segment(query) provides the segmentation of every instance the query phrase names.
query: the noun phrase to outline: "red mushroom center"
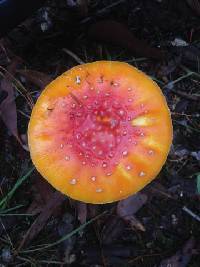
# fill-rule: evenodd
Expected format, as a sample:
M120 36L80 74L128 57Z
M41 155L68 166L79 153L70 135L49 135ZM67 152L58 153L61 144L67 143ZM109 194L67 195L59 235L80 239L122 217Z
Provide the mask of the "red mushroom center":
M141 114L145 112L143 106L138 108L133 108L134 97L129 91L130 98L119 92L117 93L113 91L103 90L93 91L95 90L87 90L84 92L75 91L71 93L65 98L60 100L55 107L62 106L62 113L58 107L59 117L64 116L63 122L60 127L61 146L67 145L69 153L69 157L72 155L77 157L81 161L83 165L99 166L104 169L112 172L113 168L120 162L121 158L126 157L133 146L137 145L137 139L143 136L145 134L137 127L133 127L131 122L139 113ZM56 107L53 112L58 120L58 113L56 116Z

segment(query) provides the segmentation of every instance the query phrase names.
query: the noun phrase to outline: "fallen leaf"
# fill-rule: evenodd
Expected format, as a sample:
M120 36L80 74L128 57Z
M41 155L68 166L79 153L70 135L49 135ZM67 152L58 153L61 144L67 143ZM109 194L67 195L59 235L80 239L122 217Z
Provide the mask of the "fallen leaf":
M79 18L83 18L87 16L88 12L88 0L67 0L66 3L67 1L67 6L73 9L74 9L77 14L77 15Z
M166 63L161 66L158 72L159 77L167 76L173 73L180 64L181 62L181 58L180 56L176 56L174 59L170 60Z
M17 116L15 100L13 88L12 83L8 80L4 78L1 82L1 90L5 92L7 92L7 97L2 102L0 106L0 114L3 121L12 134L18 139L19 139L19 137L17 127Z
M175 46L180 47L178 46L182 47L190 45L184 40L180 38L175 38L174 41L171 41L172 46Z
M149 200L150 200L154 197L156 196L157 197L161 197L169 199L175 199L173 195L171 194L170 193L168 189L163 186L163 185L156 181L153 181L146 189L145 193L147 194Z
M10 47L10 41L6 38L1 38L0 41L0 58L1 66L4 65L6 65L10 63L10 57L13 56L13 53L7 48Z
M122 24L118 22L110 20L103 20L91 26L88 32L89 37L95 40L108 43L119 46L123 48L125 48L132 52L136 55L142 56L154 59L162 60L164 58L164 54L163 51L159 50L160 49L150 47L148 44L143 41L136 38L128 28Z
M164 260L160 263L159 267L184 267L188 266L188 264L192 256L193 252L194 251L192 251L195 245L195 241L193 237L191 237L184 245L182 249L178 251L177 252L176 254L169 258Z
M26 212L27 214L31 214L35 215L43 211L44 206L48 204L49 200L54 192L53 187L44 179L39 175L35 174L38 176L34 177L33 192L33 200Z
M140 193L135 194L131 196L126 199L119 201L117 207L117 214L120 216L118 217L124 218L127 216L134 215L138 210L142 208L142 207L147 201L147 197L145 194L138 192Z
M7 98L8 94L6 91L2 91L1 89L0 94L0 104Z
M199 46L191 44L187 46L176 46L172 47L172 51L173 51L175 55L177 55L181 57L181 64L185 65L186 66L191 70L194 70L198 72L199 68L200 52Z
M143 225L134 215L138 210L142 208L142 206L146 203L148 198L147 197L146 195L141 193L138 193L134 195L129 197L129 198L119 201L117 207L117 213L119 217L120 217L131 225L131 226L136 228L141 231L145 231L145 227Z
M51 76L41 72L33 70L29 70L27 69L25 70L17 70L17 72L23 76L28 81L37 86L41 89L45 89L43 88L52 81L52 77Z
M200 16L200 0L186 0L186 1L188 4L193 10L194 11Z
M135 228L141 231L145 232L146 230L144 226L136 217L132 215L133 216L127 216L126 219L128 223L129 221L129 225L130 224L132 228Z
M59 192L57 191L53 193L48 203L44 206L43 210L40 214L35 220L32 224L30 228L28 230L20 243L19 248L18 246L17 252L20 251L23 246L29 244L40 232L46 224L48 220L55 211L66 199L66 197Z
M8 95L1 101L0 106L0 115L7 128L8 128L12 135L16 138L19 143L23 146L18 133L17 124L17 115L15 99L14 91L13 86L8 73L6 73L0 83L0 89L1 95ZM12 74L14 74L18 65L20 62L19 58L15 58L12 62L8 68L8 72Z
M192 151L191 154L192 158L193 157L198 161L200 161L200 151Z

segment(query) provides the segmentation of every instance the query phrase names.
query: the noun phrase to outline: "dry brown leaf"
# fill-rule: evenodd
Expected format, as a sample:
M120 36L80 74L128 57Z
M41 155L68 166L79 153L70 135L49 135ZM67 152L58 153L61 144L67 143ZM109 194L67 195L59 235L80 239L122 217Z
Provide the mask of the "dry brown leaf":
M41 72L33 70L29 70L28 69L24 70L18 70L17 72L23 76L27 81L32 83L37 86L41 89L45 89L43 88L52 81L52 77L51 76Z
M194 11L200 16L200 0L186 0L188 4L193 10Z
M2 80L1 79L0 86L0 90L3 94L7 94L6 98L0 103L0 115L7 128L8 128L12 135L16 137L17 141L23 146L18 133L17 124L17 115L15 99L14 91L12 83L8 74L7 72ZM15 58L8 68L8 72L12 74L14 74L19 63L19 59Z
M141 209L143 205L147 202L147 197L145 194L138 192L140 193L135 194L131 196L126 199L119 201L117 207L117 214L122 218L126 217L127 216L133 215L140 209Z
M144 231L146 231L145 227L136 217L132 215L133 216L128 216L126 217L126 221L129 222L129 223L131 227L139 230L140 231L146 232Z
M117 45L123 48L125 48L132 52L136 55L142 56L155 59L161 60L165 57L163 51L159 50L160 49L150 47L147 43L135 37L127 27L120 23L115 21L109 20L103 20L91 26L88 33L90 38L94 39L101 42L105 42L109 44Z
M47 205L48 202L50 198L51 198L54 191L52 186L44 179L39 175L36 175L38 176L34 178L33 191L33 200L26 212L27 214L31 214L35 215L41 212L42 212L43 209L45 205Z
M19 246L17 250L18 251L26 244L30 243L40 232L46 224L48 220L58 207L63 203L66 198L65 196L60 193L60 192L57 191L53 193L48 203L44 206L43 210L40 214L35 220L31 226L26 233Z
M117 213L119 217L120 217L131 225L131 226L136 228L141 231L145 231L145 227L143 225L134 215L138 210L142 208L142 206L146 203L148 198L147 197L146 195L141 193L138 193L134 195L129 197L129 198L119 201L117 207Z
M10 61L9 54L10 54L5 47L8 47L9 45L9 41L5 38L1 38L0 41L0 61L2 65L4 64L8 64Z
M88 4L89 0L67 0L66 3L67 1L67 6L71 8L76 11L78 18L83 18L87 16L88 12Z
M187 267L190 260L192 256L193 252L192 250L193 250L195 245L195 241L193 237L191 237L184 245L182 249L178 251L177 252L176 254L169 258L164 260L160 263L159 267Z

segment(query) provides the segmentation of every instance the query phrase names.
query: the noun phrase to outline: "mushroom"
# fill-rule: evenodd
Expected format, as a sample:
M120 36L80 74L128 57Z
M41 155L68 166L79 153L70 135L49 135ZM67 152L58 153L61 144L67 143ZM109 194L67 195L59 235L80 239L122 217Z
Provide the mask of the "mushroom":
M28 129L28 138L31 156L33 162L37 169L46 180L58 190L72 198L88 203L103 204L123 199L137 192L154 179L161 169L166 160L172 140L172 126L170 114L165 98L157 84L142 72L126 63L114 61L99 61L77 66L64 73L49 84L42 92L33 109Z

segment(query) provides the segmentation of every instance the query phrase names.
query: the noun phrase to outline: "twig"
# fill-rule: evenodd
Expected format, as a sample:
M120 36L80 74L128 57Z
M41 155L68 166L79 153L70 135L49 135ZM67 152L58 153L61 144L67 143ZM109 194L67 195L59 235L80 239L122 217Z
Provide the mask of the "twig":
M49 265L49 264L60 265L60 267L62 266L66 266L63 264L67 264L67 262L63 262L50 260L41 260L37 262L42 263Z
M190 129L199 133L200 133L200 130L195 128L188 125L185 125L180 122L180 121L173 119L173 123L174 122L183 127Z
M134 62L132 63L137 62L149 60L147 58L143 57L139 58L133 58L129 60L123 60L128 63L131 63Z
M3 42L2 43L1 40L3 41L3 40L2 38L0 41L0 47L1 49L4 53L6 57L8 63L9 61L10 63L10 57L9 59L8 54L3 44Z
M5 214L11 211L13 211L21 208L25 206L22 204L16 206L15 207L9 208L5 210L4 209L2 213ZM1 211L0 213L1 215Z
M189 72L186 74L180 77L175 80L170 82L163 87L163 89L168 88L170 88L171 90L172 85L173 85L186 78L194 74L191 70L190 72Z
M172 92L183 97L184 98L194 101L196 101L200 100L200 97L197 95L190 95L179 90L176 90L172 88L173 89L170 89Z
M200 78L200 73L195 72L190 70L190 69L183 65L180 65L181 68L188 73L191 73L195 76L199 78Z
M20 94L24 96L27 101L31 109L33 108L34 104L34 103L31 97L26 89L19 80L14 77L15 76L11 74L8 70L1 66L0 65L0 70L1 70L7 74L12 82L15 88ZM3 76L4 78L4 75L1 71L0 73L2 77ZM21 90L18 89L20 88ZM24 93L24 95L22 94ZM23 93L22 92L23 90Z
M85 64L85 62L80 59L75 53L71 51L66 48L63 48L62 50L73 58L77 63L81 64Z
M127 1L125 0L121 0L117 1L97 11L94 15L95 16L105 12L105 11L118 5L121 4L121 3ZM92 16L85 18L79 22L82 24L85 23L91 20L92 18Z
M28 258L23 257L19 256L17 256L17 260L18 259L22 261L25 261L27 264L27 262L31 264L31 266L36 266L35 263ZM18 266L19 266L19 265L18 264Z
M28 213L25 214L21 213L23 214L17 213L12 213L6 214L0 213L0 217L13 216L36 216L33 214L26 214Z
M20 251L20 253L29 253L37 251L39 251L54 247L55 246L68 239L85 228L88 225L92 223L107 213L107 211L104 212L91 219L74 230L68 234L66 235L54 242L49 244L44 244L44 246L39 248L26 250Z
M191 117L195 118L193 117L198 118L200 117L200 114L188 114L175 112L171 112L171 114L175 116L180 116Z
M18 109L17 111L27 118L30 119L30 115L27 114L22 111L23 110Z
M13 248L14 248L13 244L9 235L7 232L6 228L1 218L0 219L0 220L2 227L5 232L10 244L12 247Z
M195 219L200 222L200 217L197 215L195 213L185 206L183 206L182 210L186 212L188 214Z

